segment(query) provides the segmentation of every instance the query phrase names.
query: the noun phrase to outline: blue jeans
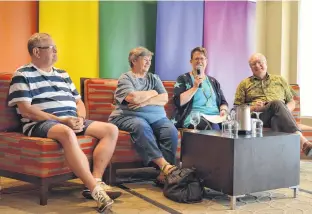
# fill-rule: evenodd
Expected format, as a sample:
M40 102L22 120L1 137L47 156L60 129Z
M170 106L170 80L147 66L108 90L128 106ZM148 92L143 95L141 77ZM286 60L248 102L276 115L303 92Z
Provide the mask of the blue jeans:
M131 136L131 140L134 145L136 150L143 160L144 164L148 165L152 160L163 157L167 161L171 164L175 164L177 146L178 142L178 132L173 123L167 118L163 118L151 124L150 124L144 119L140 117L134 116L119 116L111 119L109 122L114 124L121 130L129 132Z

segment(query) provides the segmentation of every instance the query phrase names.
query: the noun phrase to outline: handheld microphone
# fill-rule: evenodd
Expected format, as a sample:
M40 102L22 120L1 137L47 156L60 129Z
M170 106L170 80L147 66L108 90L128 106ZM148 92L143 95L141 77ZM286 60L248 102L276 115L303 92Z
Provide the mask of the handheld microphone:
M199 66L197 66L196 71L197 75L200 75L201 73L201 67ZM201 82L199 85L199 88L203 87L202 86Z

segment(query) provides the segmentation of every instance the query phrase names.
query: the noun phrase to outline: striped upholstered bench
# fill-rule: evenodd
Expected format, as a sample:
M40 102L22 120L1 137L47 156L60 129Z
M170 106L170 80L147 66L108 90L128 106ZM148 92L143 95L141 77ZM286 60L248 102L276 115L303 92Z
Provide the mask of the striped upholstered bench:
M65 162L63 149L56 141L45 138L25 137L19 130L20 123L18 119L14 108L7 107L7 96L11 78L11 74L3 75L0 75L0 176L2 176L24 181L32 183L39 186L40 192L40 205L47 205L48 194L48 190L51 184L65 181L76 177L67 166ZM78 139L80 145L90 161L91 161L93 150L97 142L96 139L88 136L80 136Z
M294 98L294 99L296 102L296 107L294 111L293 110L293 115L298 125L301 129L302 130L302 134L311 142L312 142L312 127L301 124L300 109L300 104L301 106L300 99L300 89L298 85L296 84L291 84L291 85L293 89L296 93L296 95ZM306 159L306 157L302 152L301 155L301 159Z
M115 108L114 103L114 93L117 86L117 79L103 79L99 78L87 79L82 78L81 81L82 96L86 107L87 117L92 120L95 120L107 122L109 116L113 109ZM130 140L130 135L128 132L120 131L118 140L116 148L111 160L109 170L107 183L114 184L116 180L116 170L118 169L143 167L143 163L142 160L135 150L133 145ZM162 81L168 93L169 98L169 102L166 104L165 109L168 117L170 118L173 112L174 108L173 101L172 102L174 82L172 81ZM179 141L178 148L176 154L178 162L180 158L181 139L180 132L179 135Z

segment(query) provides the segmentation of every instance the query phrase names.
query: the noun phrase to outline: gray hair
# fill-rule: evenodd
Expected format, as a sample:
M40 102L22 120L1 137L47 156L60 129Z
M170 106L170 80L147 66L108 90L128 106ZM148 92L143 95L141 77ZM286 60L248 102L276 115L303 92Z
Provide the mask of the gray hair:
M33 53L32 54L33 49L39 45L41 41L47 39L51 37L49 34L45 33L36 33L34 34L29 38L27 46L29 54L32 55Z
M137 48L133 48L130 52L128 57L128 61L131 68L133 67L133 63L132 62L133 60L137 60L140 56L152 56L154 55L153 52L149 51L147 48L143 47L135 47Z

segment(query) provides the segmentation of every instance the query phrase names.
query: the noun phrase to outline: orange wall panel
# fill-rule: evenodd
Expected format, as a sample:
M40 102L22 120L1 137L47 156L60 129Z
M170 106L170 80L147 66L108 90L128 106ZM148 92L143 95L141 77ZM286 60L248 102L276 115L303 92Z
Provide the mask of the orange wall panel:
M24 64L28 63L30 59L27 49L27 42L30 36L38 30L38 2L30 1L32 2L16 2L18 1L10 2L5 2L0 1L0 45L1 49L0 54L0 73L10 73L14 72L17 68Z

